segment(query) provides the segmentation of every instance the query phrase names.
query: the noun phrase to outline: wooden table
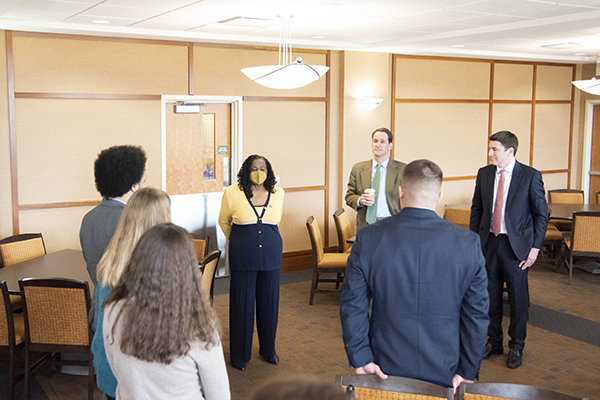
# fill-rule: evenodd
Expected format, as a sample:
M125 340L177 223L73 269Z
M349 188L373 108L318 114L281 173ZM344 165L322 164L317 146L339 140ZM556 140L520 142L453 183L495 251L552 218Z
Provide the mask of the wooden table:
M600 205L594 204L565 204L553 203L548 205L550 212L550 218L555 219L568 220L572 220L574 212L585 211L600 211Z
M79 250L66 249L22 262L6 267L0 269L0 280L6 281L9 290L14 291L20 291L18 281L24 278L68 278L83 281L87 281L89 285L91 295L94 290L94 286L87 271L86 264L81 251Z

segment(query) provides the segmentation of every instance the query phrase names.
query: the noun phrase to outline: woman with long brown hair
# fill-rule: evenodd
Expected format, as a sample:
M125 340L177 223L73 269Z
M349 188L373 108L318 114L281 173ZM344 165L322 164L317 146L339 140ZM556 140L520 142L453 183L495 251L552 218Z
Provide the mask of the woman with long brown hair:
M96 331L93 338L92 347L98 387L110 400L115 398L117 381L108 363L105 352L102 331L102 323L104 314L103 303L108 296L113 287L117 285L128 263L134 248L142 234L154 225L171 221L169 196L163 191L155 188L148 187L140 189L133 194L125 206L116 228L115 233L97 267L97 283L95 291L95 321Z
M103 334L107 357L118 382L116 399L156 399L225 400L230 398L229 385L222 347L219 335L217 318L208 298L201 293L200 274L191 238L186 230L173 224L168 223L154 226L142 236L134 250L125 272L105 303Z

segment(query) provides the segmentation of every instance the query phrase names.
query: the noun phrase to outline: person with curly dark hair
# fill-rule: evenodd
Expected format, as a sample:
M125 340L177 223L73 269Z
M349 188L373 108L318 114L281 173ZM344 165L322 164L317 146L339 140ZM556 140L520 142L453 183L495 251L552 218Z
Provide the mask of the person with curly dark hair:
M282 240L278 227L282 217L284 190L276 185L276 180L270 162L264 157L256 154L248 157L244 162L238 174L238 183L225 188L219 219L219 224L229 242L229 264L231 272L230 285L230 350L231 366L244 371L247 362L251 359L252 342L254 326L254 311L256 302L256 317L259 342L259 353L265 361L275 365L280 362L275 350L275 341L277 326L279 303L279 278L282 259Z
M80 228L80 241L89 274L95 286L97 282L96 268L115 232L120 216L127 201L132 194L139 189L145 180L146 155L141 146L123 145L121 146L113 146L100 152L94 164L94 172L96 187L103 198L100 204L85 215Z
M147 399L230 400L229 382L219 332L218 318L210 303L208 295L201 292L200 273L191 237L186 230L171 223L162 223L150 228L141 236L121 277L106 301L102 330L107 359L117 380L116 399Z

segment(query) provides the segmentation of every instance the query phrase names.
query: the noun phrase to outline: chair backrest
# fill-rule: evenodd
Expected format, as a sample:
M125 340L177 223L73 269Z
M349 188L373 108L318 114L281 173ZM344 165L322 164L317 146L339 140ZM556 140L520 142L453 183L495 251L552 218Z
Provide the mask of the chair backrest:
M9 266L27 260L45 255L46 251L42 235L41 233L28 233L11 236L0 240L0 268Z
M307 220L306 224L308 231L315 261L315 265L322 261L324 251L323 242L318 224L314 217L310 216Z
M573 215L573 221L571 237L571 241L572 251L577 252L585 252L600 253L600 240L597 239L600 237L600 212L575 212Z
M539 388L532 386L502 383L464 383L460 385L458 398L461 400L583 400L579 397L575 397L545 389Z
M346 251L352 245L349 243L347 243L347 239L351 238L354 234L353 228L351 224L347 214L343 208L339 208L341 209L336 210L333 216L336 228L338 239L339 252L342 253Z
M558 189L554 190L548 190L548 203L571 204L584 204L584 193L582 190L568 189Z
M0 281L0 346L8 346L14 343L14 325L12 309L8 289L5 281Z
M349 391L354 393L352 398L361 399L379 399L384 400L388 399L401 400L434 400L445 399L449 400L453 399L453 389L440 386L428 382L407 378L394 376L390 376L386 379L382 379L374 375L336 375L336 383L348 392L348 387L353 386Z
M87 346L91 345L91 337L88 325L88 316L90 304L90 296L87 282L68 279L38 279L28 278L19 281L24 303L25 329L28 345L42 350L46 346L72 346L76 347Z
M470 216L471 212L470 209L464 209L448 207L449 208L445 208L444 219L459 225L470 225Z
M201 293L208 294L212 302L214 287L214 281L217 269L218 264L221 254L221 250L215 250L207 255L207 256L200 261L200 265L204 267L204 270L201 279Z
M208 252L209 246L209 242L210 236L204 236L197 234L193 233L191 234L197 258L199 263L203 259L205 258Z

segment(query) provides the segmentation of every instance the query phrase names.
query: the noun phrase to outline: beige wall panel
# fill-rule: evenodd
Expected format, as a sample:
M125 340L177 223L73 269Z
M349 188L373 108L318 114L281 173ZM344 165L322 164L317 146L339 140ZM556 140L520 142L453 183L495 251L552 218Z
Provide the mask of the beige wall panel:
M494 85L493 98L496 100L532 100L533 94L533 65L516 64L494 63Z
M161 118L160 101L73 100L53 100L17 99L18 160L19 176L19 200L21 204L30 204L90 200L98 199L99 195L95 188L93 170L94 161L101 150L114 145L128 144L141 145L147 153L147 186L161 187Z
M81 40L16 37L14 41L15 59L15 91L20 92L114 93L125 94L188 94L187 65L187 46L181 46Z
M371 133L376 129L382 127L391 128L391 55L383 53L377 53L346 51L343 55L343 64L344 68L341 87L345 88L340 95L343 104L342 115L342 135L340 146L342 148L340 168L340 193L342 203L347 188L347 184L351 169L355 163L367 160L373 157L371 150ZM375 109L368 109L356 102L353 97L358 95L379 97L384 99L383 103ZM355 219L350 212L351 222Z
M319 224L323 241L325 241L324 230L324 191L318 190L319 191L301 192L290 192L285 194L284 205L284 211L280 229L283 240L283 251L286 252L306 250L312 249L306 226L306 221L309 216L313 215ZM333 245L338 242L334 242L329 245Z
M48 209L42 210L32 210L20 212L20 232L24 233L35 232L42 232L47 252L50 253L65 249L81 249L79 241L79 231L83 217L92 207L73 207L71 208Z
M419 59L398 58L396 64L396 98L422 98L445 99L489 99L490 83L490 72L491 64L487 62L477 62Z
M8 103L6 59L5 32L0 29L0 194L0 226L0 239L12 235L12 217L11 184L10 157L9 146Z
M436 211L442 218L444 214L444 209L446 205L458 207L463 207L470 208L475 186L475 179L467 179L469 180L445 181L443 182L442 187L443 197L437 205L436 207Z
M517 159L522 163L529 165L530 155L531 123L531 104L493 104L492 127L492 133L503 130L507 130L512 132L518 137L519 143L517 151Z
M280 186L285 187L324 185L325 179L325 102L258 102L244 102L243 131L243 158L255 153L265 156L271 163L275 173L280 176Z
M549 190L560 189L567 189L567 183L568 177L567 173L549 173L547 174L542 174L542 178L544 183L544 188L547 192Z
M536 100L571 100L572 87L571 80L572 82L573 67L557 66L548 66L540 65L537 69L536 92Z
M277 96L297 96L320 97L325 96L325 81L324 77L304 87L290 90L281 90L269 88L253 82L240 71L243 68L248 67L278 64L278 55L276 51L242 49L229 49L194 46L194 94L198 95ZM294 51L293 55L294 61L299 55L307 64L326 65L326 55L303 53L299 51Z
M570 120L570 104L536 104L535 115L533 166L537 169L542 170L567 169L568 165L569 138Z
M489 106L485 104L448 104L438 103L432 104L412 103L398 104L396 111L396 139L395 158L407 162L417 159L429 159L435 162L442 168L445 177L476 175L478 168L488 163L486 158Z

